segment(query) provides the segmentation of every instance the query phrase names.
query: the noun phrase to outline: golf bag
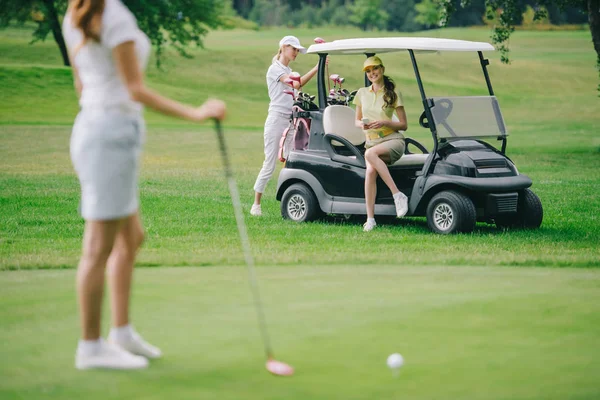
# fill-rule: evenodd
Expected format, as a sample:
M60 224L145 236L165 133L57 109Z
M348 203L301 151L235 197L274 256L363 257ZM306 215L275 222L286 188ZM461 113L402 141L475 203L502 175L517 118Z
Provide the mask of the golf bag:
M293 106L289 125L284 131L280 140L278 155L279 160L282 162L286 161L291 150L302 150L307 148L310 135L310 126L311 124L310 111L315 111L319 109L317 105L305 97L300 96Z

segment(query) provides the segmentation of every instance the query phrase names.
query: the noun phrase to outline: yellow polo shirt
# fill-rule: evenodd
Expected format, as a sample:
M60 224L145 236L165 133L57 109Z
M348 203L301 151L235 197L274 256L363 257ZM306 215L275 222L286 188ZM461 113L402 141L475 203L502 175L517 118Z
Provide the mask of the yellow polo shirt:
M368 87L363 87L359 89L353 101L354 106L361 107L363 118L367 118L371 121L380 120L391 120L396 108L403 105L403 100L401 92L397 92L397 99L396 104L391 107L384 109L384 87L380 88L377 92L374 91L372 85ZM365 131L367 138L372 139L379 137L383 137L395 132L393 129L387 127L383 127L378 129L370 129Z

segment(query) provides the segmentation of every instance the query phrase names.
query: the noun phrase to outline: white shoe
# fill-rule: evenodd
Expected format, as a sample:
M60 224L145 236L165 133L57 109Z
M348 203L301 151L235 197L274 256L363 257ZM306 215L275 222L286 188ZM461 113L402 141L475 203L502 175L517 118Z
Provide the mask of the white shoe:
M133 329L131 334L124 337L118 337L112 332L109 334L108 341L113 344L130 353L150 359L156 359L161 357L162 353L160 349L148 343Z
M366 232L372 231L375 228L376 224L375 220L367 219L363 226L363 231Z
M261 216L262 214L261 205L259 204L253 204L251 208L250 213L253 216Z
M407 214L408 208L408 197L401 192L397 192L399 193L393 196L396 210L397 218L400 218Z
M97 368L116 369L123 369L121 370L147 368L149 362L146 358L132 354L110 343L108 343L100 339L98 346L92 351L89 350L85 351L78 347L76 354L75 367L81 370Z

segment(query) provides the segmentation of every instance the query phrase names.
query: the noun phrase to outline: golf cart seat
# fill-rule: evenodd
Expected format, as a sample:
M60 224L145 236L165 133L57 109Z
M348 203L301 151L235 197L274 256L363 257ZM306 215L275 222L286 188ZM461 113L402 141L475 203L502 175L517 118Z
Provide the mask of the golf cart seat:
M426 161L430 154L416 154L405 154L397 161L390 166L416 167L423 167Z
M362 129L355 126L355 112L351 107L340 105L331 105L326 107L323 114L323 125L325 133L333 134L341 137L347 140L355 146L359 146L365 142L365 134ZM336 146L342 146L342 144L336 141L332 141L332 144Z

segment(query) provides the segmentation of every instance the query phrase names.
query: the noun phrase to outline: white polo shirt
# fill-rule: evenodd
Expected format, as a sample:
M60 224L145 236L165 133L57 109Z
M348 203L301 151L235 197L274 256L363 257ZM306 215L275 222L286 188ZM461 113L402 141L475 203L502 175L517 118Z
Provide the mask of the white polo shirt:
M291 90L293 88L281 82L280 79L283 75L288 75L292 73L292 69L288 66L283 65L280 61L276 60L269 68L266 75L267 86L270 99L269 107L268 111L270 112L274 111L280 113L291 115L293 104L293 98L289 94L285 94L283 90Z
M62 27L63 34L70 54L77 69L83 88L79 102L82 109L103 109L116 107L128 112L141 113L142 105L132 100L127 89L118 72L112 53L113 48L125 42L131 41L135 42L135 50L140 68L145 69L151 47L148 38L138 27L135 17L125 5L119 0L106 0L101 22L100 43L90 39L81 47L83 40L82 32L73 25L70 13L65 16Z

